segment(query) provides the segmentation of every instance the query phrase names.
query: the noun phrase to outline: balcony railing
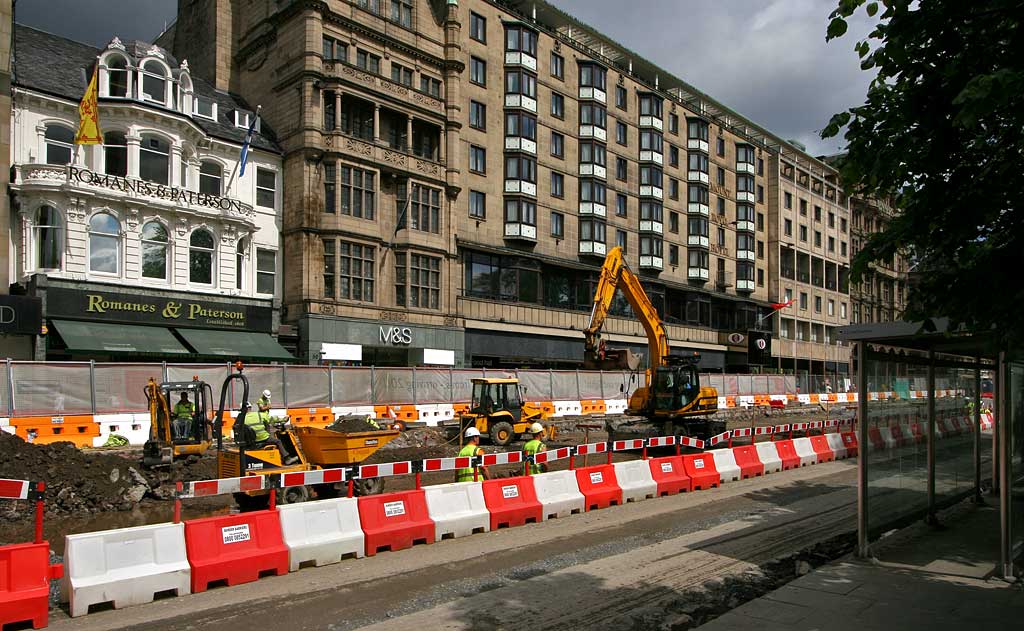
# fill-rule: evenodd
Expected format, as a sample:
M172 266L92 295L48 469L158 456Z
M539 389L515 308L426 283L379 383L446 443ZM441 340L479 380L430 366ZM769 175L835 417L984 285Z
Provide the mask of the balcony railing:
M505 108L520 108L535 114L537 113L537 99L521 94L505 94Z
M604 257L608 251L605 243L600 241L584 240L581 239L578 247L578 254L586 256Z
M382 76L372 74L354 66L338 61L330 62L325 60L324 65L325 72L332 73L365 85L376 88L430 110L439 115L444 115L444 105L441 99L392 81Z
M607 133L606 129L593 125L580 125L578 134L580 138L591 138L599 140L603 142L607 140Z
M602 104L606 104L606 92L598 88L586 86L580 86L579 88L578 95L580 100L590 100L598 102Z
M663 128L663 123L662 119L654 116L646 115L640 115L638 124L640 128L652 128L661 131Z
M504 62L506 66L520 66L535 72L537 71L538 63L536 57L524 52L514 51L505 51Z
M419 175L440 178L444 176L444 161L424 159L401 149L396 149L376 144L371 141L363 140L335 130L328 139L329 144L358 157L385 164L399 170Z
M504 223L504 238L532 242L536 242L537 238L537 230L536 226L523 223Z
M704 282L709 280L710 274L708 268L694 267L688 267L688 280Z
M663 270L663 257L650 255L641 255L639 261L639 265L641 269L656 270Z
M755 174L756 169L754 164L746 162L737 162L735 166L737 174L744 173L751 174Z
M728 288L733 286L733 276L731 272L725 271L718 271L716 275L716 287L720 289Z

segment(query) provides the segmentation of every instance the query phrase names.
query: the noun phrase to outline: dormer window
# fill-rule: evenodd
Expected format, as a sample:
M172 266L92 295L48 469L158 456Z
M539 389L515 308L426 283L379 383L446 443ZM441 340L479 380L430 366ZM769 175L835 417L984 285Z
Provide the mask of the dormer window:
M116 55L108 58L106 63L107 87L107 96L111 97L126 98L129 96L129 74L127 62L124 58Z
M193 110L194 115L214 120L216 120L216 104L212 99L196 95L193 100L194 105Z
M244 129L248 129L252 119L250 118L256 114L250 112L239 110L234 110L235 120L235 126ZM255 130L258 134L260 130L260 121L258 116L255 123Z
M159 61L153 60L149 60L144 63L142 67L142 75L141 96L142 100L148 100L167 105L167 92L168 74L166 69Z

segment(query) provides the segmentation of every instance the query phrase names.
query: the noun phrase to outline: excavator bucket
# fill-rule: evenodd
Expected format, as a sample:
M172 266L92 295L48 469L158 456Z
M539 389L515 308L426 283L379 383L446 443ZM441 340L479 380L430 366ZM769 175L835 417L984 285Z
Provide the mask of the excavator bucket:
M643 359L643 355L634 353L629 349L624 348L620 349L605 349L602 357L595 353L593 354L588 353L584 360L584 368L588 370L621 370L636 371L640 366Z

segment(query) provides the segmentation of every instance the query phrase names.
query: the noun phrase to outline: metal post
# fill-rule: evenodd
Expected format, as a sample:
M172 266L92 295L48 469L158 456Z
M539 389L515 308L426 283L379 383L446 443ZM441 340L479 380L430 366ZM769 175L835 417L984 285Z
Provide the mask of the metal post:
M998 373L999 377L997 395L996 425L993 433L999 433L999 452L993 452L993 459L998 458L999 478L1000 513L1000 569L1002 578L1011 579L1014 575L1013 554L1011 535L1011 498L1010 423L1010 413L1007 394L1007 381L1009 377L1005 351L999 351Z
M91 401L91 411L94 416L97 413L96 398L95 364L95 360L90 360L89 363L90 387Z
M282 401L286 410L288 407L288 387L287 364L283 363L281 364L282 370L281 372L282 376Z
M607 398L604 391L603 384L603 375L604 371L602 370L598 372L599 384L599 388L602 400L608 399Z
M411 386L412 396L412 404L415 406L417 403L417 395L416 388L417 384L416 375L416 368L414 365L412 368Z
M333 407L334 401L334 381L333 366L328 365L328 407Z
M934 351L930 350L928 354L927 383L928 392L927 405L927 418L928 428L926 437L927 453L927 510L926 523L937 526L935 486L936 454L936 441L935 434L937 425L936 421L935 396L936 379L935 378Z
M453 404L455 403L454 398L453 372L453 368L449 368L449 378L448 403Z
M13 365L10 357L6 358L8 389L7 411L9 416L13 416L15 412L14 395Z
M993 497L998 495L1000 486L999 469L999 435L998 426L1002 419L1001 414L1002 381L1003 377L998 362L994 374L993 399L991 409L993 415L994 423L992 434L991 464L992 468L991 475L991 489L990 493Z
M577 389L577 400L582 400L582 395L580 377L580 372L578 367L575 372Z
M857 342L856 352L857 364L857 379L858 401L857 407L858 433L858 556L862 558L868 558L870 554L868 532L869 522L868 453L869 449L868 426L867 420L868 414L868 405L867 388L868 380L866 342Z
M167 364L166 360L161 362L162 370L161 368L162 376L162 381L167 383L168 379L168 373Z
M370 394L371 404L377 404L376 395L376 387L375 366L371 365L370 368Z
M553 371L549 367L549 392L552 402L556 399L554 391L553 376Z
M980 366L976 366L974 373L974 388L973 417L971 421L973 424L973 434L972 438L973 446L974 470L974 502L981 505L983 501L981 490L981 429L980 425L981 375ZM980 358L976 358L976 361L980 362Z
M44 501L46 486L45 482L37 482L36 489L39 495L35 502L34 521L34 543L37 544L43 543L43 528L44 506Z

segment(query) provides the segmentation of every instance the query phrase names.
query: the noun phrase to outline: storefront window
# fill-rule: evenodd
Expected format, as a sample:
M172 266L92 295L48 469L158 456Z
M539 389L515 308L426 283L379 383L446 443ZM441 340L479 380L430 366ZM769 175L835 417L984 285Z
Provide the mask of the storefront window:
M190 283L209 285L213 284L213 258L215 242L212 234L208 230L200 229L192 233L190 240L189 263Z
M89 271L116 275L119 271L120 229L120 224L114 216L106 213L98 213L91 218L89 224Z
M141 238L142 277L163 280L167 280L167 268L168 234L166 228L158 222L148 222L143 227Z
M37 212L35 226L36 268L42 270L55 270L61 268L62 256L62 224L60 216L57 210L50 206L41 206Z
M109 175L119 176L123 177L127 175L127 146L124 132L116 131L111 131L104 134L103 150L104 160L104 172Z

